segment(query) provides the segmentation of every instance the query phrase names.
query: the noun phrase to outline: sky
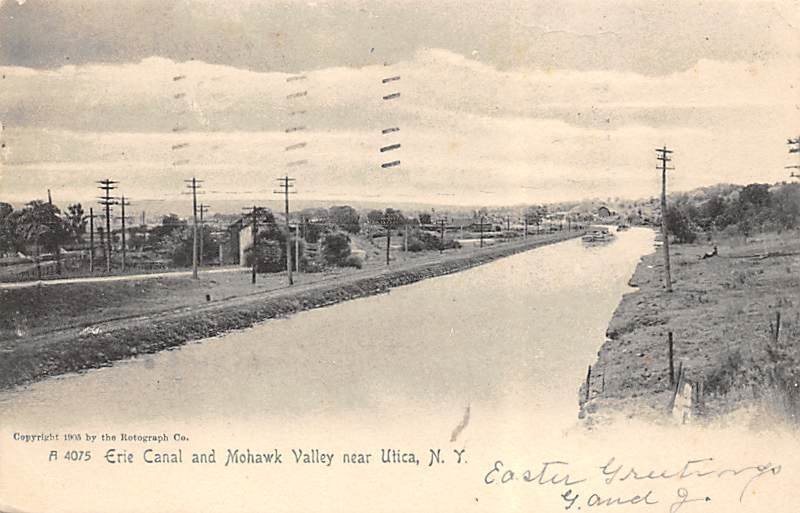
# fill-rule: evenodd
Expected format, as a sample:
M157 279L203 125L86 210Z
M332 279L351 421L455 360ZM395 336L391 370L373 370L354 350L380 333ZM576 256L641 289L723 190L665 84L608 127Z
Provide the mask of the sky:
M792 163L785 140L800 134L800 1L507 1L338 1L82 0L0 0L0 200L19 202L46 196L48 187L58 197L87 201L94 197L96 179L119 179L121 192L138 199L181 198L185 178L200 177L208 198L274 199L275 177L295 176L298 198L479 205L556 202L594 197L651 197L661 188L654 148L666 145L675 152L669 187L677 191L723 182L738 183L788 181L786 166ZM400 159L401 165L383 169L380 164ZM379 148L400 143L399 149L382 153ZM401 96L388 101L381 98L397 91Z

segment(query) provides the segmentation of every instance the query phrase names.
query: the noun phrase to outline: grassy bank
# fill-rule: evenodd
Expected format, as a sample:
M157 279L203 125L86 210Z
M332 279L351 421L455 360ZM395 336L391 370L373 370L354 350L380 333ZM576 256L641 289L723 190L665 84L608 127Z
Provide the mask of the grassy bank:
M629 284L639 289L624 296L609 325L606 342L602 345L590 379L588 402L585 383L580 392L581 411L592 424L619 414L665 420L668 416L675 388L670 382L668 333L672 331L674 342L674 370L681 366L685 377L699 395L693 399L692 413L706 419L715 419L734 410L745 408L792 420L800 411L800 347L796 346L800 338L800 233L789 232L781 235L765 234L745 241L740 238L709 241L699 244L672 246L673 293L664 292L661 250L643 258ZM711 252L713 245L718 245L718 256L701 258Z
M109 298L109 304L126 302L131 296L156 301L174 287L188 287L182 293L195 293L200 285L187 279L175 283L164 281L75 285L69 294L77 294L73 300L63 295L44 294L37 288L1 291L2 305L15 307L18 316L39 315L42 322L53 326L71 315L76 322L74 328L28 337L7 338L0 343L0 388L5 389L54 375L108 365L112 362L144 353L153 353L191 341L251 326L257 322L384 292L392 288L470 268L500 258L579 235L579 233L564 233L477 250L440 256L436 262L423 259L392 268L344 274L327 281L297 285L293 288L231 297L223 300L134 317L128 316L94 324L88 328L80 329L86 310L102 311L98 297ZM19 313L19 309L28 306L28 314ZM13 330L13 326L5 326L6 331Z

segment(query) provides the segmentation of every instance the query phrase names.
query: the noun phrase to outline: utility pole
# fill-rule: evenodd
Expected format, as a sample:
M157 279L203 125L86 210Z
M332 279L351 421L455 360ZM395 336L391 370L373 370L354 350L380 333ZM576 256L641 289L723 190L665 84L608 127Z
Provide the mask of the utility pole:
M391 228L387 218L385 227L386 229L386 265L389 266L390 264L390 250L391 232Z
M440 249L440 253L442 253L444 249L445 245L445 229L447 220L447 216L444 216L439 220L441 233Z
M105 236L105 243L104 248L106 264L106 272L111 273L111 257L112 253L111 246L111 240L112 236L111 227L111 209L112 205L116 204L116 199L111 196L111 191L117 188L118 181L108 179L96 182L101 184L97 187L105 193L100 198L99 204L105 208L105 219L106 223Z
M299 253L300 233L300 226L301 222L298 223L295 228L295 235L296 233L295 242L295 270L299 275L300 271L300 257Z
M796 139L787 139L787 143L789 146L789 154L797 153L800 157L800 135ZM787 169L796 169L800 170L800 163L795 165L791 165L784 167ZM800 178L800 174L793 172L789 175L794 178Z
M191 189L193 210L193 249L192 272L192 279L198 279L198 221L197 194L197 190L202 187L200 184L203 180L198 180L194 177L190 180L184 180L187 184L187 188Z
M251 283L256 285L256 272L258 259L257 232L257 223L258 215L262 212L262 208L253 205L251 212L252 218L252 227L251 231L252 235L252 246L251 250L252 258L252 262Z
M56 268L56 273L61 276L61 263L60 246L56 240L55 248ZM53 206L51 192L48 188L48 202L51 207Z
M524 228L524 239L527 239L528 233L528 219L526 215L523 216Z
M90 211L88 217L89 221L90 241L89 266L89 272L92 273L94 272L94 259L95 255L94 232L94 218L97 217L93 212L93 208L90 206Z
M669 247L669 241L667 223L666 179L667 170L673 170L667 164L672 160L670 156L673 152L665 146L663 148L654 150L657 152L657 158L661 163L660 168L662 175L661 206L661 224L663 243L664 258L665 278L665 286L667 292L672 292L672 286Z
M201 203L199 207L200 230L199 245L199 265L201 268L203 264L204 244L204 215L210 207L207 205Z
M121 207L121 243L122 257L121 270L124 272L126 268L126 220L125 207L130 205L130 202L127 201L124 195L122 195L118 203Z
M481 214L480 221L480 247L483 248L484 246L484 222L485 216Z
M284 177L278 178L280 190L274 192L275 194L284 194L285 206L285 215L286 231L287 235L286 242L287 267L288 281L289 285L293 285L292 265L291 233L289 215L289 194L294 194L297 192L289 190L294 186L293 182L296 180L285 175Z

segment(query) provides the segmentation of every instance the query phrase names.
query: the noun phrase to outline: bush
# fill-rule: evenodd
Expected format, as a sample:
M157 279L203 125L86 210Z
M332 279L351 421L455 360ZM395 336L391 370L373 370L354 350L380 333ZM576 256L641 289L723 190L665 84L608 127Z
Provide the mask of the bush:
M333 265L341 266L345 265L347 258L351 255L350 240L346 234L342 233L333 233L325 236L323 243L323 255L326 262Z
M689 217L683 210L675 207L669 207L667 210L667 226L668 232L674 235L677 243L693 243L696 239L696 233L693 231Z
M409 237L407 247L408 252L419 252L424 250L425 248L424 244L418 239L413 237Z
M359 269L363 268L363 262L358 256L354 255L349 255L345 260L343 264L344 267L353 267Z

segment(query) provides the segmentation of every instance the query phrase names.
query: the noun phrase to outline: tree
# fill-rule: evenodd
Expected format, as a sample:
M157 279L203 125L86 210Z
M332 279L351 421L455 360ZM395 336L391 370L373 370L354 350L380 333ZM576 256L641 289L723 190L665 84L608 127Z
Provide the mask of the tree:
M800 184L795 183L784 185L775 191L772 195L771 203L774 217L779 229L793 229L798 226L800 219Z
M537 205L528 207L525 211L525 217L529 225L537 225L541 222L544 217L546 213L546 209L544 207Z
M56 206L39 200L28 202L22 210L16 224L16 236L35 245L37 257L40 253L42 248L56 255L57 272L60 273L60 261L59 248L70 240L71 229L68 223L60 216L61 212Z
M754 183L746 186L739 192L739 200L744 206L749 207L763 208L769 205L770 201L769 185Z
M150 231L150 240L152 244L157 245L161 243L170 235L177 231L182 230L188 226L188 222L171 213L162 217L161 224L153 227Z
M350 239L345 233L333 233L325 236L323 243L323 255L326 262L333 265L343 266L351 253L350 243Z
M719 195L714 194L706 202L702 204L699 210L699 221L702 228L707 230L715 227L718 228L725 228L721 225L727 206L725 200Z
M85 214L82 205L79 203L69 205L68 209L67 220L69 224L72 237L76 240L80 240L82 236L86 231L87 220L84 215Z
M360 217L358 213L354 208L344 205L346 206L334 206L329 209L329 215L332 222L334 224L344 231L351 233L358 233L360 230Z
M16 230L16 219L19 213L15 213L13 208L9 203L0 202L0 254L4 254L12 252L17 249L17 239L15 234Z
M668 233L673 234L677 243L693 243L696 239L696 235L691 226L689 218L681 208L676 206L670 206L667 210L667 216L666 221Z
M370 224L375 225L381 224L383 221L383 212L379 210L370 210L367 214L367 219Z
M396 229L404 225L406 221L404 216L401 211L391 208L387 208L383 213L380 223L388 229Z
M432 224L432 219L430 214L428 213L421 213L418 215L419 223L422 225L428 225Z

